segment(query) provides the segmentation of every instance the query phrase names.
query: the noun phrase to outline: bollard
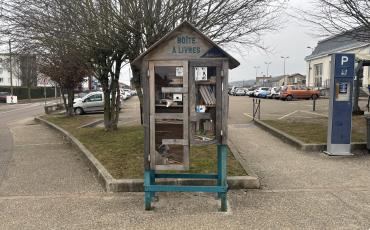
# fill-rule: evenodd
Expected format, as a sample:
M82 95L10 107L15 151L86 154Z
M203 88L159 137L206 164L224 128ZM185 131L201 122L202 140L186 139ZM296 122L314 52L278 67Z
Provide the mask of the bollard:
M313 111L316 111L316 97L314 97L313 102Z

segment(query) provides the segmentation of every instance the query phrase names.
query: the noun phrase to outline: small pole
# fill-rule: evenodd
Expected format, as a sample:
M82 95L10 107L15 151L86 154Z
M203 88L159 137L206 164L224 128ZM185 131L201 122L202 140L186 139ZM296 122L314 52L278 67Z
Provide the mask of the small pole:
M10 68L9 66L10 80L11 92L11 96L13 96L13 86L12 71L13 73L12 68L12 54L11 45L11 41L9 38L9 64Z
M313 100L313 111L316 111L316 97L314 97Z
M253 118L252 118L254 121L255 117L255 100L253 97L253 112L252 110Z
M260 115L261 105L261 101L259 98L258 103L258 120L260 120Z
M46 105L46 99L47 101L46 96L46 77L44 80L44 93L45 103L45 107Z

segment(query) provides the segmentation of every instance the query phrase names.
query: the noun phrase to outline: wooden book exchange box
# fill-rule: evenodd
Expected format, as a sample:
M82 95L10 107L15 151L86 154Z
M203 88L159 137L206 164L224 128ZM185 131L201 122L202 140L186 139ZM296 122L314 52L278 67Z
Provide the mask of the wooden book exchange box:
M185 22L157 42L133 61L132 65L140 70L144 101L143 113L145 132L145 169L162 170L187 170L189 166L189 145L227 144L228 94L228 68L232 69L238 66L239 62L232 57L189 23Z
M145 130L145 145L144 162L145 170L188 170L190 146L216 144L227 144L228 94L228 70L238 66L239 62L222 49L188 22L184 22L158 41L133 61L132 65L135 71L140 71L144 101L143 110L143 119Z

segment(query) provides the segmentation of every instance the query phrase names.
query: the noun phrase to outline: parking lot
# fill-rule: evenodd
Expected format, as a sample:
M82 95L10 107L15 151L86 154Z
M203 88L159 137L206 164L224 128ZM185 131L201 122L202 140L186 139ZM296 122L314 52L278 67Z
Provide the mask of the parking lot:
M313 112L313 100L304 100L286 101L270 99L260 99L261 103L260 120L266 120L285 119L291 117L299 117L299 119L303 119L323 117L327 117L328 115L329 99L325 98L321 98L316 101L316 108ZM253 99L257 100L258 99L246 96L230 96L230 111L229 120L231 124L236 124L241 123L252 120L253 108ZM366 110L367 98L360 98L360 105L361 109Z

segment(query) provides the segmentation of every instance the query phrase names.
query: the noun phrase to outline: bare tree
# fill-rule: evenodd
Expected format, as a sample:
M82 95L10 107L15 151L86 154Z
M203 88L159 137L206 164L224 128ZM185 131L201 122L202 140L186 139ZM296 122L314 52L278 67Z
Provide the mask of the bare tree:
M238 0L144 0L130 1L120 0L120 6L125 9L129 9L126 16L125 22L129 24L129 28L135 28L131 32L130 47L128 55L128 59L132 61L141 53L182 22L187 21L191 23L212 39L219 44L235 45L246 48L256 47L263 48L261 41L261 35L267 32L279 29L280 15L286 4L286 0L246 0L242 1ZM133 68L133 76L132 83L134 84L140 100L141 106L143 101L141 92L140 73Z
M307 11L299 10L299 17L305 21L308 22L315 27L318 33L322 36L327 36L340 35L345 38L355 41L370 43L370 0L315 0L312 7L314 10ZM359 61L358 67L356 70L356 78L354 84L354 91L353 114L361 114L363 113L360 108L358 102L360 87L360 82L363 78L362 61Z
M89 67L83 63L81 63L72 56L66 56L62 58L57 56L49 55L39 59L40 73L49 77L53 81L57 83L60 88L61 94L66 110L66 116L73 116L74 114L73 102L74 98L74 90L78 87L85 77L91 74L91 71ZM65 94L68 94L66 99Z
M370 42L370 1L366 0L314 0L312 3L312 10L299 10L299 18L300 18L314 26L320 34L322 36L328 36L341 34L357 41Z
M261 47L259 40L262 33L275 30L278 26L278 16L286 0L183 0L86 0L82 1L68 0L12 0L6 6L6 14L2 17L9 23L4 27L18 42L18 49L33 49L45 53L45 49L51 51L60 49L59 44L69 47L68 51L74 51L76 55L91 63L96 77L100 82L103 88L105 101L104 122L106 130L113 130L117 128L119 112L119 98L118 81L121 67L128 61L132 61L142 52L184 20L191 22L219 44L240 44L244 46L256 46ZM133 80L142 104L140 73L133 71ZM55 40L60 41L55 46Z

